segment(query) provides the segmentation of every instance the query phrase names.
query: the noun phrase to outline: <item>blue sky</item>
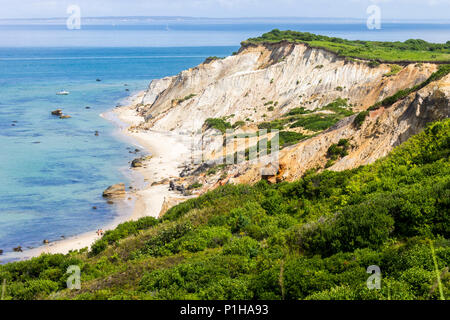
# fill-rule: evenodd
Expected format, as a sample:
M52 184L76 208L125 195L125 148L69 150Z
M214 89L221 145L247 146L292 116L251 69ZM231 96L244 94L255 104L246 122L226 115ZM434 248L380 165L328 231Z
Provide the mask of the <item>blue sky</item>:
M450 0L20 0L16 1L8 0L0 0L0 19L9 18L33 18L62 17L66 16L66 10L69 5L74 4L79 5L83 16L179 16L206 17L281 17L285 16L298 17L337 17L366 19L366 9L373 4L380 5L383 19L406 19L410 20L423 19L450 19Z

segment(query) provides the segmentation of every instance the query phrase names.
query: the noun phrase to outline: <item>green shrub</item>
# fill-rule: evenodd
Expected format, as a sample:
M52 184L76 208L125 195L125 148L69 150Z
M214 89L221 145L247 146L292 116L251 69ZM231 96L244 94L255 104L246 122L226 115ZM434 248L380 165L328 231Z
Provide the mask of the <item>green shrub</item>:
M198 182L196 182L192 183L192 184L188 186L188 190L190 190L199 189L203 187L203 184L202 184Z
M215 248L220 247L226 244L232 235L229 229L224 227L206 227L195 230L195 232L191 231L183 237L178 240L174 245L182 251L197 252L205 250L207 248Z
M310 227L304 227L299 231L297 243L300 247L307 252L313 254L321 254L326 256L341 252L348 252L358 248L369 248L376 249L386 241L392 233L394 229L394 219L388 214L388 210L383 206L384 202L380 199L379 201L366 203L348 207L336 216L317 223Z
M369 111L362 111L356 116L353 123L355 127L359 129L362 125L364 122L366 118L369 114Z
M94 243L91 248L91 254L96 255L105 250L107 246L116 243L120 240L125 238L131 235L136 235L141 231L152 227L158 224L158 220L152 217L145 217L135 221L131 221L123 223L117 226L116 229L106 231L103 237Z
M284 147L296 144L300 141L305 139L309 137L305 135L304 134L295 132L287 131L283 131L279 132L279 146Z
M236 238L226 245L223 250L224 254L234 255L238 255L247 257L252 258L257 256L260 246L259 242L247 236L243 236L245 237Z
M208 118L205 122L206 127L209 128L213 128L218 130L224 134L227 130L228 129L232 129L233 127L231 124L223 119L212 118Z
M321 131L329 128L335 124L339 121L339 117L335 115L323 114L312 114L314 115L309 115L301 118L293 124L292 123L291 128L295 128L302 127L305 129L313 131Z
M29 300L36 299L41 296L45 296L57 290L60 286L55 282L50 280L40 279L35 280L31 280L24 282L14 282L7 285L7 294L17 300Z
M348 150L350 146L348 139L342 139L337 143L339 144L334 144L330 146L327 152L327 156L329 157L331 161L334 161L340 158L340 157L344 157L348 155Z
M233 130L234 129L236 129L241 127L245 125L246 124L245 121L238 121L236 122L232 125Z

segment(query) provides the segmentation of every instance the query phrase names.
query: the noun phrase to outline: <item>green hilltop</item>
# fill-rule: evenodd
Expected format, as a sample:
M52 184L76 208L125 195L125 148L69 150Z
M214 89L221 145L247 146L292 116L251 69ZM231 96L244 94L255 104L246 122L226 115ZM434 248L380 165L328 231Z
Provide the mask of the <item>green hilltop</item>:
M123 224L97 241L89 253L86 249L65 255L44 255L33 259L0 266L0 279L6 279L6 299L304 299L441 299L450 296L450 276L448 269L450 258L449 228L450 224L450 119L430 124L424 131L396 149L387 157L367 166L341 172L309 172L297 182L269 185L265 180L255 185L227 185L174 207L160 220L149 218ZM66 290L67 269L70 265L80 265L82 290ZM373 265L380 266L382 274L381 290L368 290L366 282L369 276L367 268ZM348 142L344 141L333 147L331 154L343 153Z
M243 45L265 43L277 43L282 41L286 41L294 43L304 43L316 48L323 48L344 57L378 61L383 62L450 62L450 40L443 44L430 43L420 39L411 39L404 42L390 42L350 40L313 34L308 32L286 31L282 31L275 29L256 38L251 38L241 43Z

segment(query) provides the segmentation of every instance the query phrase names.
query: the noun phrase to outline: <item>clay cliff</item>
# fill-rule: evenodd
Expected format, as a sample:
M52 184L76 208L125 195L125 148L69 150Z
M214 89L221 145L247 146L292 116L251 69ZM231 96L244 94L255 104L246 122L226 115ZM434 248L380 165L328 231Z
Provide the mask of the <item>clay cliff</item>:
M210 162L196 165L188 164L182 171L179 183L186 184L198 182L202 185L201 193L225 183L253 183L265 178L271 182L290 181L300 178L307 170L314 169L344 170L371 163L386 155L393 149L421 130L430 122L448 117L450 113L450 75L432 83L389 106L370 111L359 125L354 125L357 114L401 90L413 87L427 80L438 68L438 64L426 63L406 63L402 65L378 64L374 66L366 61L340 57L328 51L299 44L283 42L275 44L245 45L235 55L220 59L209 59L199 66L182 72L175 76L152 81L133 111L144 119L133 130L150 130L170 132L174 134L196 136L194 144L204 143L203 137L211 134L212 128L205 126L205 121L210 118L226 120L230 124L240 124L234 127L237 134L249 134L258 130L258 124L278 120L295 108L302 108L310 113L321 112L325 114L332 111L317 111L333 101L347 101L346 106L355 114L343 118L325 130L314 132L300 128L286 127L286 131L304 133L307 138L296 144L282 148L279 154L279 169L271 175L261 176L262 164L248 161L232 165L218 167L212 163L215 157L242 150L264 138L272 139L270 135L231 141L234 149L220 139L203 146L207 151L204 157ZM329 148L345 139L347 153L330 161Z

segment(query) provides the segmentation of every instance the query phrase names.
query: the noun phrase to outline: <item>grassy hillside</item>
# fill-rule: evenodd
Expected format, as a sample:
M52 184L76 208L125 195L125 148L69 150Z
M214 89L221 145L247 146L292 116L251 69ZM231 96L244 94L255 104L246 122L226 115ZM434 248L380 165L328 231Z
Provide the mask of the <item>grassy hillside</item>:
M285 31L275 29L270 32L264 34L260 37L248 39L241 44L245 45L251 43L255 44L262 43L276 43L282 41L286 41L302 43L306 43L312 47L323 48L345 57L358 58L372 60L379 60L385 62L414 61L416 62L431 61L450 61L450 41L444 44L429 43L423 40L417 39L411 39L404 42L394 42L362 41L358 40L354 41L343 39L312 34L307 32Z
M450 119L430 125L424 132L412 138L385 158L371 165L344 172L310 172L297 182L272 185L262 182L254 186L226 186L172 208L159 222L151 217L124 224L109 232L94 245L91 252L84 250L65 255L46 255L30 260L0 266L0 279L7 279L6 299L72 298L77 299L437 299L450 296L450 277L448 270L450 259L450 215ZM65 290L66 270L69 265L81 266L82 288L79 292ZM381 290L369 290L365 284L369 276L366 271L370 265L379 265L383 275Z

